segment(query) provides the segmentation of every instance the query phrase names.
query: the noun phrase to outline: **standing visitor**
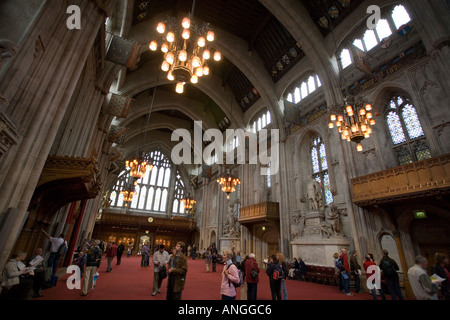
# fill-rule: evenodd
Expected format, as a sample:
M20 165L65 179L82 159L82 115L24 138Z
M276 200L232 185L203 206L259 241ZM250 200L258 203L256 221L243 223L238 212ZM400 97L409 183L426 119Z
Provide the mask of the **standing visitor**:
M226 260L223 270L222 275L221 287L220 291L222 300L236 300L236 288L233 283L237 283L240 281L239 276L239 271L236 266L233 262L233 253L229 251L225 251L224 256Z
M428 274L426 269L428 265L428 261L424 256L418 255L415 259L415 265L408 270L408 278L415 296L417 300L438 300L438 293L441 283L432 282Z
M153 256L154 275L153 280L153 291L152 296L154 296L158 293L160 293L160 289L162 284L163 279L162 275L160 278L160 273L163 268L166 269L170 258L169 253L165 250L165 246L162 244L159 245L159 250L156 251Z
M170 257L168 265L168 280L167 289L166 300L181 300L182 292L185 286L186 275L188 270L187 260L185 256L182 252L184 246L184 242L178 241L176 245L172 255Z
M398 300L403 300L403 296L400 288L399 279L397 272L399 268L396 262L387 255L389 255L388 250L384 249L383 252L383 257L380 262L379 266L386 280L387 287L390 294L392 298L392 300L396 300L398 297Z
M244 267L245 271L245 278L247 285L247 300L257 300L257 288L259 281L259 274L260 270L257 262L255 258L255 254L254 253L250 253L248 257L248 259L246 259Z

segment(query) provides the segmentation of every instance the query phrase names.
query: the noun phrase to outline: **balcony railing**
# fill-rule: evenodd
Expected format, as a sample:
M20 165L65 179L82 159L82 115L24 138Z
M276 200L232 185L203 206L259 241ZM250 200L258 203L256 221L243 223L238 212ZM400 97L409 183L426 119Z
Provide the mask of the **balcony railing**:
M351 180L353 189L353 202L360 206L393 201L432 194L447 192L450 190L450 154L441 156L373 173L355 178Z
M260 203L241 208L239 212L239 223L243 224L247 224L261 222L266 222L270 220L279 220L279 202L263 202Z

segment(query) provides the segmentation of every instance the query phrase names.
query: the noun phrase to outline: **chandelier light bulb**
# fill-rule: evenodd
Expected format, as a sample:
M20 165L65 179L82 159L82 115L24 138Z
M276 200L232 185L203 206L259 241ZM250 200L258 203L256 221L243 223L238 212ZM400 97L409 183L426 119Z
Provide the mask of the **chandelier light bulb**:
M197 43L198 46L202 48L203 47L206 45L206 41L204 37L199 37Z
M166 40L171 43L174 42L175 38L175 34L171 31L170 31L167 33Z
M170 65L166 60L164 61L163 62L161 66L161 69L166 72L169 70L170 66Z
M166 60L171 66L174 62L174 57L175 59L173 52L168 52L166 56Z
M198 68L200 66L201 62L199 57L195 56L193 56L192 59L192 65L194 68Z
M334 128L334 126L333 122L331 122L330 121L329 126L330 129Z
M201 66L197 68L195 72L195 73L198 77L202 77L203 75L203 69Z
M173 81L175 79L171 71L169 71L167 76L168 80Z
M361 144L357 144L357 148L356 146L358 152L360 152L364 149L363 148Z
M367 131L370 135L372 132L372 128L368 127Z
M159 23L158 23L156 31L157 29L158 33L163 34L165 31L165 24L161 22Z
M182 94L184 91L184 83L182 82L178 82L176 86L176 92L180 94Z
M217 50L214 54L214 60L216 61L220 61L221 59L221 53L218 51Z
M341 127L342 123L341 121L337 121L336 124L337 127Z
M192 75L191 80L190 81L195 84L198 83L198 76L196 75Z
M190 28L190 24L191 22L189 18L187 17L185 17L182 21L182 25L184 29L188 29Z
M372 117L372 113L370 112L369 112L366 114L366 118L369 119L373 118Z
M336 119L336 115L332 114L330 117L331 122L332 121L335 121Z
M208 66L204 66L203 69L203 75L208 75L209 73L209 67Z
M149 45L149 49L152 51L156 51L157 49L157 42L155 41L151 41Z
M208 50L204 50L203 53L203 58L206 60L210 59L210 51Z
M375 125L376 121L374 119L370 119L369 125L370 124L371 125Z
M184 29L182 33L182 35L183 39L188 40L190 37L190 33L189 29Z
M362 108L361 110L360 108L360 112L359 112L361 116L364 116L366 114L366 110Z
M207 39L209 42L213 42L215 37L214 32L212 31L208 31L207 35Z
M340 115L337 117L337 121L338 121L342 123L343 121L343 117L344 116Z
M169 50L169 46L167 42L166 42L164 43L163 43L161 47L161 51L164 53L167 53Z
M352 106L348 105L346 108L346 109L348 116L353 116L354 112L353 114L353 110Z
M187 52L185 50L181 50L179 53L178 59L183 62L187 60Z
M365 107L366 111L368 111L372 110L372 105L370 104L366 104Z

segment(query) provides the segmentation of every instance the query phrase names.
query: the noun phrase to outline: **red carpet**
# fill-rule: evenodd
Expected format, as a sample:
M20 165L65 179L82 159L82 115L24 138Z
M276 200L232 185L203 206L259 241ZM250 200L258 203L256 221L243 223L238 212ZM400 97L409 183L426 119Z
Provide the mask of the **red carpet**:
M153 266L145 268L140 266L140 256L133 256L128 258L124 256L120 265L115 265L116 261L114 258L112 272L106 273L107 260L103 257L99 272L99 276L95 288L86 296L80 296L81 290L75 289L71 290L67 288L66 281L70 274L60 276L56 286L42 291L43 297L35 300L165 300L166 293L167 279L164 280L159 294L152 296ZM223 265L218 264L216 273L211 272L207 273L204 260L193 260L188 258L188 273L186 279L186 286L182 296L182 300L220 300L220 293L221 273L223 269ZM372 296L367 293L363 293L347 296L338 291L337 287L294 280L287 280L288 300L372 300ZM258 288L258 300L271 300L268 276L262 271ZM237 299L240 299L240 287L237 291Z

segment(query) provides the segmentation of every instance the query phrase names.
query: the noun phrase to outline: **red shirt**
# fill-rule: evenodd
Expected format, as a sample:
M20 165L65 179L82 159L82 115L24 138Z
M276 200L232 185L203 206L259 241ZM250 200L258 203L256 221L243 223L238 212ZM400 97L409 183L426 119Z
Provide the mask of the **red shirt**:
M340 256L340 257L343 261L344 266L345 270L345 271L350 272L351 272L351 269L350 268L347 254L343 254L343 252Z

